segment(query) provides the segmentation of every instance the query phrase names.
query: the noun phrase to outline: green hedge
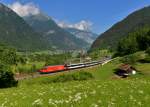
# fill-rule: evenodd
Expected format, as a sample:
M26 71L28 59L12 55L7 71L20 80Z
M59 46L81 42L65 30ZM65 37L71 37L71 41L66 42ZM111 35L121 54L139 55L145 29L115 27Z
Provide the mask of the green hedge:
M12 72L4 71L1 70L0 73L0 88L6 88L10 87L17 86L18 83L19 82L14 79L14 74Z
M146 51L147 54L150 55L150 46Z
M88 80L94 78L92 74L88 72L77 72L75 73L69 74L65 74L53 77L49 79L43 80L42 83L53 83L62 82L75 81L79 81Z

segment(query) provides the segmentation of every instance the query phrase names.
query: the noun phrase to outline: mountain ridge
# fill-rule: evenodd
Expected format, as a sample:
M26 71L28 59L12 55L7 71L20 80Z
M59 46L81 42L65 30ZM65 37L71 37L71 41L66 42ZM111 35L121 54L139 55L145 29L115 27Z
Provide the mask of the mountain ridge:
M46 16L42 13L40 13L40 14L28 16L29 17L24 17L24 20L36 31L42 35L43 35L43 36L50 44L53 47L59 49L68 50L72 49L70 50L79 49L86 48L87 43L75 37L71 33L66 31L58 26L54 20L53 22L53 19L48 16Z
M148 7L145 7L134 12L130 14L124 19L115 24L109 29L98 37L94 42L91 47L91 50L98 49L105 49L103 48L111 49L115 49L117 44L120 39L126 37L128 33L129 33L136 30L136 29L140 28L144 26L150 26L150 6L146 6Z
M46 41L41 38L40 34L36 33L23 19L12 10L6 6L4 4L0 3L0 33L1 31L0 38L0 42L4 43L8 45L10 45L18 49L19 50L29 51L36 50L43 50L50 48L45 45L45 43Z
M65 30L71 33L76 36L76 37L81 39L86 42L90 45L92 44L97 37L98 35L90 31L82 30L74 28L64 28Z

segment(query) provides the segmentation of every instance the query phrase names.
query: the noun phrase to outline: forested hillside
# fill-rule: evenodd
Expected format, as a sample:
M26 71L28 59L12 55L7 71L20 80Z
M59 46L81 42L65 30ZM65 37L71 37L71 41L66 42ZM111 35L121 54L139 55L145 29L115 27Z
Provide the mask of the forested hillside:
M117 46L118 41L123 38L127 36L129 32L132 32L136 30L137 29L141 28L145 26L150 26L150 7L144 7L144 8L137 11L131 14L123 20L119 22L113 26L108 30L99 36L96 41L95 41L91 47L91 50L99 48L101 49L104 48L115 49Z
M150 27L144 27L128 34L127 37L124 38L120 40L117 46L117 50L116 48L117 54L115 54L121 56L125 55L132 54L138 51L142 51L146 50L150 48Z
M48 49L48 46L46 45L46 41L42 38L40 34L36 33L25 21L14 12L10 9L2 4L0 4L0 42L3 43L10 45L16 48L21 51L31 51L44 50Z

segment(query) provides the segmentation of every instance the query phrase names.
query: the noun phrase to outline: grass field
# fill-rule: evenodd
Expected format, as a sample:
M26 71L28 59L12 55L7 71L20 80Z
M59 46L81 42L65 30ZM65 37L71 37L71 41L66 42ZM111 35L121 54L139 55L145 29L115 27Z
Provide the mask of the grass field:
M92 73L92 74L95 78L90 80L82 81L74 81L62 83L49 83L41 82L53 77L53 75L46 77L42 77L34 79L24 80L19 82L19 86L15 88L1 89L0 90L0 107L149 107L150 95L150 80L148 76L146 76L149 72L150 68L149 64L140 64L140 63L136 65L138 70L142 72L143 75L139 75L132 77L124 79L116 78L114 78L114 69L115 69L121 64L119 63L118 59L114 61L107 64L103 66L97 66L93 68L88 68L80 70L74 71L76 72L80 72L84 71ZM56 75L64 75L64 73L60 73ZM67 74L71 72L66 72Z
M137 69L143 73L147 75L150 75L150 63L146 63L142 64L138 63L136 66Z
M140 79L132 79L130 80L110 80L104 81L94 80L75 82L60 83L52 84L34 84L30 85L24 83L17 88L4 89L0 90L0 101L1 107L75 107L127 107L149 107L150 94L150 80Z
M31 63L23 64L19 64L16 66L12 66L12 70L15 74L16 72L23 73L28 73L35 72L35 71L40 69L44 67L45 63L46 62L29 62Z

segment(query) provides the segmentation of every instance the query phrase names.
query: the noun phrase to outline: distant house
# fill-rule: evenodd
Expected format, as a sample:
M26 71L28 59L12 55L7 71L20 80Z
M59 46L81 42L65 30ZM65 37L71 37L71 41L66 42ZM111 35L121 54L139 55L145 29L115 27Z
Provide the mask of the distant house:
M130 65L128 64L122 64L121 67L120 65L118 69L115 73L120 76L126 77L130 75L135 75L136 73L136 69Z
M93 59L90 57L86 57L85 60L87 61L91 61Z

